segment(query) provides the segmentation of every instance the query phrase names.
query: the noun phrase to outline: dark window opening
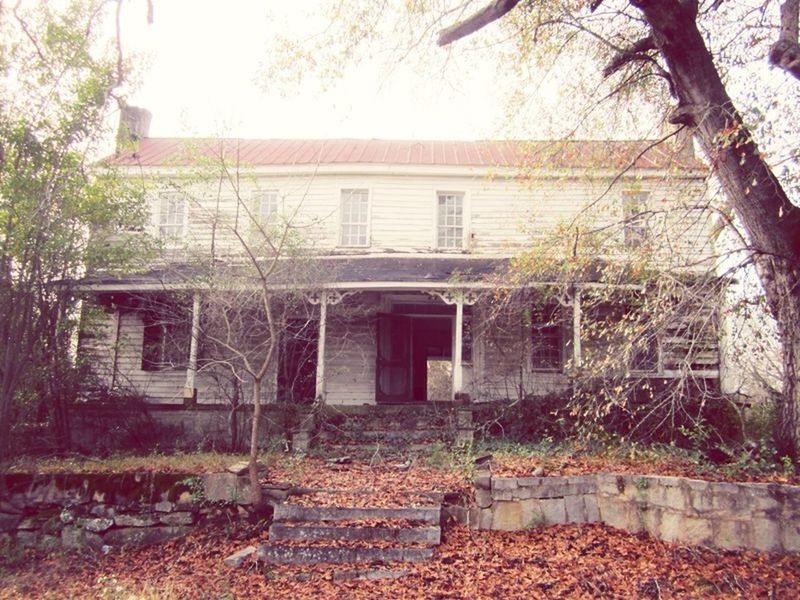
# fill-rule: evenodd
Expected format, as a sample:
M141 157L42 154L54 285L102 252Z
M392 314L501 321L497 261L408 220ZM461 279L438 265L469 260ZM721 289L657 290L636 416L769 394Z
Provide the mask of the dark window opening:
M142 370L149 371L156 371L187 368L189 356L191 335L191 318L189 314L171 306L171 310L167 310L162 313L153 313L149 312L144 315L144 326L142 356Z
M561 306L555 303L533 305L531 312L531 346L532 366L533 370L561 370L564 364L563 321Z

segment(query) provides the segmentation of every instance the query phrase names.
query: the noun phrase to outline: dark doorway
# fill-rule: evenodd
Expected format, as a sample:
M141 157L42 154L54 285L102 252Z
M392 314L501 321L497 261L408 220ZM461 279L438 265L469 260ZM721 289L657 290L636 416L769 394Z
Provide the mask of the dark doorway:
M439 380L444 376L447 366L441 363L451 363L452 356L453 323L451 317L414 317L412 328L412 365L413 399L418 401L450 399L442 397L441 389L445 382ZM439 390L435 397L428 397L434 390ZM434 372L437 382L429 381L429 376L433 378Z
M316 380L318 329L318 324L317 320L301 319L289 319L286 324L282 337L278 364L277 389L277 398L281 402L304 404L313 402L316 394Z
M416 316L380 313L378 317L376 376L376 401L380 403L437 400L449 399L449 393L445 398L452 358L453 321L450 316ZM436 381L429 381L433 376Z

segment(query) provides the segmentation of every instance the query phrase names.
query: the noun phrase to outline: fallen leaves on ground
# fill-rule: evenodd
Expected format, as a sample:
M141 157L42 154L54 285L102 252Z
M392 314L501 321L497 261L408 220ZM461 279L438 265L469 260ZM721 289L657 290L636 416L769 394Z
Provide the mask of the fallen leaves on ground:
M379 507L384 508L412 506L439 505L434 496L453 492L469 494L471 484L460 471L434 469L418 462L401 468L392 463L380 463L372 465L367 461L354 461L348 464L331 464L321 459L306 458L301 461L277 461L269 467L265 484L282 484L287 483L318 491L291 497L289 502L309 506Z
M641 475L654 475L686 477L711 481L784 483L800 485L800 476L779 471L767 472L755 472L723 466L711 468L681 456L641 457L621 457L608 453L594 454L572 453L544 455L529 455L503 451L493 453L492 466L492 475L505 477L522 476L531 476L537 469L541 469L543 476L565 476L593 474L602 472Z
M264 532L249 535L221 529L204 529L163 545L106 556L30 553L14 567L0 565L0 598L184 598L189 599L234 598L505 598L758 598L800 598L800 557L682 547L596 524L558 526L515 533L469 531L463 527L450 528L431 562L390 567L408 570L408 575L399 579L334 581L334 574L355 567L351 565L305 567L262 565L237 570L224 567L221 559L243 546L264 542Z

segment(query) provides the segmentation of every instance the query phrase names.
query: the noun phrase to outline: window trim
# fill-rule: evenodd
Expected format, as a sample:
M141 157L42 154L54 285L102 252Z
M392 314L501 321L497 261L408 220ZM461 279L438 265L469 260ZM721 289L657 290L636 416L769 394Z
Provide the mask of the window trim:
M371 248L371 243L372 197L372 190L368 187L341 187L339 193L337 231L337 247L342 248ZM365 192L367 201L366 231L364 244L345 244L343 238L343 229L344 223L343 216L343 201L345 192ZM347 225L353 225L351 222Z
M468 195L466 191L446 190L437 190L434 195L433 210L433 247L436 251L460 253L466 252L469 238L469 210ZM441 196L451 195L460 197L462 202L462 222L461 226L462 232L460 247L447 247L439 245L439 201Z

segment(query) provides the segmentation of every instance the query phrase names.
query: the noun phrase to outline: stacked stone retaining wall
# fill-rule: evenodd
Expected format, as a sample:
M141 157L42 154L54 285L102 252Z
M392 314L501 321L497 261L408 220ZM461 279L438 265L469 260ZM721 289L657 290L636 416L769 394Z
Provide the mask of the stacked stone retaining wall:
M137 473L133 474L38 475L14 474L0 476L0 542L15 542L22 545L49 548L91 548L97 550L107 550L115 547L148 545L186 534L195 525L223 515L236 518L247 511L242 507L248 503L247 479L228 473L198 475Z
M471 526L478 529L516 531L538 526L573 523L601 522L634 533L643 531L665 541L730 549L748 549L779 552L800 552L800 487L780 484L713 482L677 477L605 474L564 477L493 477L486 471L475 477L475 503L469 514Z

